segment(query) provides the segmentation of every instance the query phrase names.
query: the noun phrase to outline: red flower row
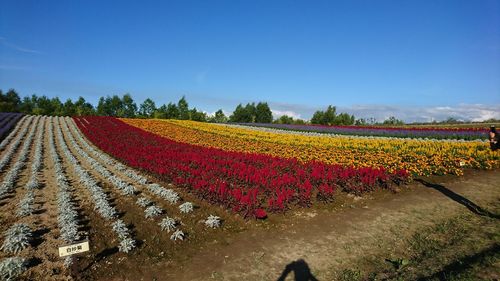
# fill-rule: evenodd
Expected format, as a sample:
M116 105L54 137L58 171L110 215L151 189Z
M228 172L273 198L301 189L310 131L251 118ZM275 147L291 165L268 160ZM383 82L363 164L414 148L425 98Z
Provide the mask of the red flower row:
M286 159L257 154L230 152L219 149L202 147L173 141L142 130L111 117L82 117L74 119L81 131L100 149L131 166L152 173L187 189L201 198L210 202L224 206L247 217L251 216L261 218L266 216L266 211L283 211L293 205L308 206L315 200L326 201L332 200L336 190L340 189L358 194L380 188L388 188L393 184L408 181L409 174L403 170L391 173L382 168L357 168L328 165L317 162L302 164L293 159Z

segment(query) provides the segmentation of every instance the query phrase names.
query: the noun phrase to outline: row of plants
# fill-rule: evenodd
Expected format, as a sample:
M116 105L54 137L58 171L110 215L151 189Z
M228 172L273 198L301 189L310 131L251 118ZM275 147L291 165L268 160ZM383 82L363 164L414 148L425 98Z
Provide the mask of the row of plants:
M69 142L74 150L99 174L116 189L120 191L123 196L138 196L139 190L128 182L122 175L115 174L105 166L97 159L105 158L96 155L102 154L90 146L83 138L71 118L61 118L62 128L66 135ZM144 209L144 215L146 219L155 219L166 213L155 201L143 193L135 202L136 204ZM165 199L171 204L177 204L181 197L174 191L163 187L157 184L146 184L150 192ZM175 235L170 236L172 240L177 240L184 237L184 233L176 227L182 223L176 221L172 218L165 216L165 218L159 223L160 227L168 232L174 230ZM91 148L88 154L82 147ZM111 159L107 159L110 164L117 161L112 161ZM183 212L182 203L179 207L181 212ZM124 225L123 221L117 225ZM186 212L192 211L192 208ZM76 139L80 140L77 143ZM189 206L189 202L186 202Z
M261 126L255 126L236 124L223 124L226 126L248 130L267 132L279 134L285 134L298 135L318 137L332 138L345 137L350 138L367 139L371 140L374 139L391 140L389 139L402 140L416 140L420 141L445 142L486 142L486 140L477 139L473 140L455 139L446 139L424 138L405 138L390 136L365 135L345 134L322 133L318 132L310 131L290 130Z
M74 118L79 128L97 147L132 167L144 170L187 189L201 198L210 202L224 206L247 217L265 217L268 211L283 211L294 205L307 206L317 201L331 201L337 189L360 194L367 191L382 188L390 188L394 185L407 181L409 176L405 170L389 171L381 167L374 168L370 167L359 168L330 165L320 162L301 163L295 159L288 159L253 153L230 152L220 149L203 147L171 140L129 125L117 119L108 117Z
M87 151L97 160L116 169L128 181L132 182L137 185L144 186L152 194L159 197L173 205L179 204L178 207L180 214L186 214L191 213L194 209L194 204L190 202L178 203L182 200L179 194L171 188L167 188L157 183L150 183L148 179L134 170L110 157L106 154L90 145L88 141L83 136L72 119L66 118L67 124L71 133L78 141L82 146ZM173 231L173 233L170 237L171 240L184 240L185 235L183 231L177 228L181 225L185 225L182 222L166 215L158 224L162 231L170 232ZM142 192L140 196L135 203L141 207L146 208L145 213L147 218L151 218L156 217L162 214L163 210L157 206L153 199ZM204 221L207 227L214 228L220 227L221 221L220 217L211 215ZM173 186L170 182L169 187Z
M66 143L62 131L61 125L58 118L50 117L54 119L54 125L56 129L56 135L62 154L79 179L79 182L89 190L94 206L94 208L102 218L109 222L116 234L120 240L119 249L122 252L128 253L136 247L136 241L131 236L131 232L118 217L118 211L111 203L109 197L100 184L81 164L74 155Z
M12 113L0 112L0 140L2 140L10 131L17 123L23 116L23 114L19 113Z
M18 208L16 211L17 217L22 217L32 215L34 211L35 191L40 188L40 183L38 180L38 175L41 171L43 160L43 138L45 130L44 122L45 124L46 118L42 116L40 123L37 127L37 131L36 136L33 140L35 144L35 148L30 172L28 180L25 185L26 192L23 198L18 204Z
M12 139L17 136L17 132L26 126L26 121L31 119L33 117L29 117L25 116L21 118L21 119L14 128L0 143L0 150L4 150L7 145L11 143Z
M314 161L327 164L360 167L383 167L391 172L401 169L407 170L413 175L452 174L461 176L464 168L489 169L500 167L500 155L490 150L488 144L481 142L462 142L432 141L405 139L372 139L353 137L329 137L307 136L295 134L279 134L217 124L175 120L154 120L120 119L128 124L176 141L208 147L219 148L228 151L256 153L279 157L295 159L302 163Z
M40 117L37 117L26 125L20 135L15 141L13 145L9 147L8 151L4 155L4 156L0 162L0 170L7 166L9 163L10 169L3 175L5 175L0 185L0 199L10 192L15 188L15 184L22 170L25 166L29 156L31 144L35 136L36 128L39 121ZM21 143L23 142L21 149L18 154L17 158L14 162L14 154ZM26 138L24 137L29 128L29 132Z
M33 120L33 116L28 118L20 122L16 129L11 132L0 144L0 150L6 151L0 160L0 171L2 171L12 159L18 148L21 144L25 136L28 132L29 126ZM9 148L7 146L10 144Z
M273 128L283 130L287 130L305 132L312 132L326 134L346 135L367 136L395 137L402 138L452 139L461 140L484 140L488 139L488 128L448 128L426 127L410 127L406 126L402 127L374 126L331 126L310 124L312 125L282 124L254 123L239 123L240 125L258 127Z
M38 124L43 123L43 118L39 117L34 118L30 118L23 124L23 128L6 153L2 159L5 167L8 163L10 168L5 175L0 186L0 199L5 199L5 195L14 191L17 181L29 158L32 143L43 134L43 128ZM30 226L24 223L18 222L12 225L4 232L2 245L0 246L0 250L10 255L17 255L26 249L32 246L34 232ZM34 193L33 189L38 188L38 184L36 177L41 168L41 144L37 142L36 147L35 158L32 165L28 181L25 186L27 192L17 205L16 215L20 217L30 216L33 213ZM4 259L0 262L0 277L4 280L12 280L27 269L27 260L22 257L15 256ZM13 155L22 142L22 146L15 161ZM15 139L13 137L8 139Z
M57 218L60 235L60 239L64 241L67 244L71 244L81 239L82 236L79 230L80 226L79 215L78 210L79 206L75 202L73 193L74 189L70 184L63 164L62 159L59 155L56 147L54 129L54 119L49 118L47 134L49 139L49 153L54 165L54 174L56 181L58 190L57 197L57 204L58 216ZM73 256L67 256L64 260L64 265L67 267L73 264L74 259Z

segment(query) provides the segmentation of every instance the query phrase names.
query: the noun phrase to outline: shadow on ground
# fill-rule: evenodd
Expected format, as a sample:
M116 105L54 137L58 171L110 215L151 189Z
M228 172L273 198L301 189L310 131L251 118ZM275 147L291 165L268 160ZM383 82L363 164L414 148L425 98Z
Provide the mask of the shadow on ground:
M478 253L472 255L466 256L450 264L445 266L441 271L435 273L430 276L423 277L417 280L419 281L432 280L436 279L443 280L451 280L451 276L458 276L462 273L468 270L478 263L480 263L489 258L492 259L496 256L498 256L500 251L500 244L495 244L490 247L485 249Z
M428 188L432 188L440 192L444 195L456 202L464 206L472 212L478 215L498 219L500 219L500 215L492 213L484 209L476 204L470 200L455 192L449 189L442 185L434 183L429 182L422 179L415 179L415 181L419 182Z
M292 272L294 273L295 281L318 281L311 272L309 267L307 263L302 259L298 259L300 260L294 261L292 262L287 265L281 275L277 280L278 281L284 281L288 275Z
M118 247L110 247L112 248L107 248L102 251L96 255L94 259L82 270L85 271L86 271L90 269L93 265L98 263L102 260L114 254L118 253L119 250Z

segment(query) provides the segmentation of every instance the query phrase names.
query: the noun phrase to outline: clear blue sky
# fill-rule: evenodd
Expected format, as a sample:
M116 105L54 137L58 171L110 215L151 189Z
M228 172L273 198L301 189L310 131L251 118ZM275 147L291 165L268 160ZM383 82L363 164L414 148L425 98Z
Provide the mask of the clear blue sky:
M481 104L489 108L500 105L500 0L402 1L240 1L236 0L166 1L0 1L0 89L14 88L23 95L37 94L72 99L82 96L94 104L100 96L130 92L138 103L150 96L159 105L186 96L191 105L211 113L219 108L231 112L239 102L268 101L275 111L287 111L308 119L313 110L332 104L348 110L360 105L401 108L466 107L470 104Z

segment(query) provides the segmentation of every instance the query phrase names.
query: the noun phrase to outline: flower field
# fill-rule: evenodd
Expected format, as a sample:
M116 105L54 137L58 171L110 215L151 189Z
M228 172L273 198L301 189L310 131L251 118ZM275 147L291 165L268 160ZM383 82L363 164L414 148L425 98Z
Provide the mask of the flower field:
M22 118L23 114L17 113L10 113L0 112L0 140L3 140L7 135L10 130L15 126L18 121Z
M65 275L71 275L70 268L85 267L100 252L111 249L124 255L136 250L140 245L154 234L159 243L168 248L185 239L186 234L202 233L206 228L219 228L221 218L185 200L175 191L149 179L94 148L77 127L70 117L28 116L21 118L2 142L0 148L0 280L17 280L20 275L25 280L68 280ZM57 249L61 246L77 243L89 239L92 255L59 257ZM205 225L197 227L194 221L206 220ZM46 271L52 272L51 278L46 279ZM146 248L157 247L152 241Z
M344 136L333 137L292 134L280 134L272 132L215 124L175 120L121 119L126 123L173 140L191 144L237 152L256 153L296 160L301 163L318 162L330 165L339 165L347 167L383 167L389 171L405 170L414 175L452 174L461 176L464 168L483 169L492 169L500 166L500 155L490 150L487 144L481 141L471 141L467 142L377 138L364 138Z
M395 127L363 126L337 126L315 125L274 124L242 123L241 125L256 127L274 128L276 129L331 134L347 135L374 136L412 138L445 139L470 140L476 140L480 139L484 140L488 138L488 128L448 128L426 127Z
M389 171L382 167L347 167L339 165L331 165L317 161L304 163L292 158L281 158L262 154L233 152L215 148L210 148L174 141L129 125L117 119L106 117L75 118L78 127L96 146L131 166L150 172L184 187L205 200L226 207L247 217L265 218L267 211L283 211L293 205L307 206L316 201L330 201L338 189L359 194L371 190L390 187L408 180L408 173L404 170Z
M68 273L71 267L81 271L100 259L100 253L116 253L134 263L150 256L177 255L193 245L215 239L225 231L254 222L242 219L262 218L291 210L301 212L300 208L325 203L341 204L348 196L338 196L341 191L357 195L380 189L394 189L410 180L413 175L434 174L461 174L464 168L490 169L499 167L499 156L489 150L483 141L425 140L331 136L276 129L202 123L189 121L133 119L118 119L110 117L54 117L6 114L1 121L9 129L0 145L0 275L0 279L10 280L19 275L28 280L42 280L46 271ZM77 243L84 240L90 240L90 254L59 257L57 251L59 246ZM289 216L273 216L264 226L278 219L288 220ZM224 209L242 216L229 216ZM62 274L53 280L66 280Z

